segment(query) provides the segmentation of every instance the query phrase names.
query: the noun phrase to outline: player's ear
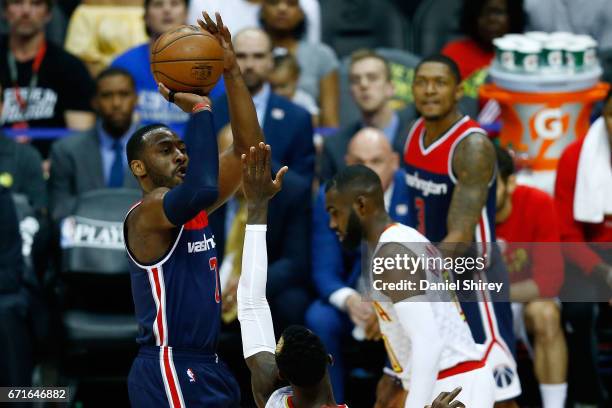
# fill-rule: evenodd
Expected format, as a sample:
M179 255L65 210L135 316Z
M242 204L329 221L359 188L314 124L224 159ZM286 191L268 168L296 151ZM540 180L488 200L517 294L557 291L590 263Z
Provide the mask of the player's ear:
M327 355L328 359L328 362L330 366L333 366L334 364L334 359L332 355L333 354L329 354Z
M458 102L463 97L464 93L464 82L462 81L458 83L455 90L455 101Z
M364 195L360 195L358 196L357 196L353 204L354 209L361 218L365 215L366 209L367 200L365 196Z
M139 160L132 160L130 163L130 167L134 175L138 177L142 177L146 175L146 169L144 164L143 161Z

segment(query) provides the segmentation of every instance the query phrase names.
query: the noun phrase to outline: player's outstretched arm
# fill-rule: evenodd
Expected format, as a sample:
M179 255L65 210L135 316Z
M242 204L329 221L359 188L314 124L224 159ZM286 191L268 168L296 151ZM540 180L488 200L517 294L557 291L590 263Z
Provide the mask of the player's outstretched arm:
M284 166L277 174L275 180L271 180L271 147L261 143L256 147L250 147L248 154L242 154L241 161L244 194L247 204L248 212L242 262L242 270L237 293L238 317L240 322L244 356L251 373L253 394L258 407L264 407L269 397L276 388L278 380L278 370L275 360L275 339L271 312L266 298L267 262L266 231L268 201L282 188L282 180L288 169Z
M422 407L430 402L431 391L434 387L439 369L439 362L443 345L435 320L435 316L426 296L419 288L419 281L426 278L424 271L420 268L413 270L406 266L414 265L409 259L417 258L416 254L404 246L397 243L386 243L375 253L374 258L384 259L402 259L401 263L395 267L388 268L378 275L386 283L399 283L403 281L415 282L415 290L383 290L384 294L391 299L401 325L411 342L412 370L408 396L405 403L405 407ZM404 259L408 260L405 264Z
M167 229L182 225L195 217L198 213L214 203L218 195L218 176L219 166L217 141L212 122L211 103L207 97L188 93L175 93L173 102L184 111L194 115L186 130L184 140L178 147L182 150L189 148L189 157L183 183L171 189L165 187L159 188L146 195L139 209L139 224L148 229ZM169 141L160 143L154 147L160 150L159 154L173 154L177 146ZM170 90L160 83L159 90L163 97L168 100L170 95Z
M228 103L231 128L234 137L233 144L227 151L222 153L220 161L219 192L218 201L209 209L211 211L223 204L230 196L234 194L241 181L240 156L248 152L249 147L255 146L264 141L264 135L259 125L255 108L250 94L241 74L233 48L230 32L224 24L218 12L215 16L216 22L212 20L208 13L202 12L203 19L197 21L200 27L217 38L224 50L224 79Z
M448 233L442 242L447 243L469 243L473 241L476 226L479 221L483 207L485 206L488 193L489 185L495 173L496 154L493 145L486 135L479 133L473 133L461 141L457 147L453 156L452 165L457 181L452 197L447 219L447 225ZM449 248L441 248L444 253ZM444 255L461 255L459 253ZM461 252L461 246L456 249Z

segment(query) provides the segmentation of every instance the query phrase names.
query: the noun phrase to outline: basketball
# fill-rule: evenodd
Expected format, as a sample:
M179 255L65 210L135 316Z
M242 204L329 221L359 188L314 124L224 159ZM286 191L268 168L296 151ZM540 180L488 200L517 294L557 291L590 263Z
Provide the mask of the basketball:
M215 86L223 71L223 49L216 38L209 33L201 30L200 27L183 25L167 32L160 36L151 48L151 69L156 82L161 82L169 89L176 92L186 92L198 94L207 94Z

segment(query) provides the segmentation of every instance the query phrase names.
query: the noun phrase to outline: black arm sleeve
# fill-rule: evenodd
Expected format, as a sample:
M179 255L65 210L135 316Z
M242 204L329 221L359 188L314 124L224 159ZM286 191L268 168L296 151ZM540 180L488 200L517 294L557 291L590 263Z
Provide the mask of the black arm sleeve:
M213 127L212 113L205 110L195 114L188 124L185 133L185 141L189 155L189 163L184 182L164 195L163 206L166 216L173 225L180 226L194 218L198 213L214 203L218 196L218 181L219 163L217 142Z

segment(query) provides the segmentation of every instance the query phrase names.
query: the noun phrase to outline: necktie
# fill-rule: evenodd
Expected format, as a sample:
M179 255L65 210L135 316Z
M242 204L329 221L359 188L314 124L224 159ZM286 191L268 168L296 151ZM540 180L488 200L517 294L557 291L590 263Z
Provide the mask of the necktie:
M119 188L123 186L123 179L124 175L123 166L123 147L120 141L116 140L113 143L112 148L114 152L114 159L111 168L110 175L108 181L108 188Z

